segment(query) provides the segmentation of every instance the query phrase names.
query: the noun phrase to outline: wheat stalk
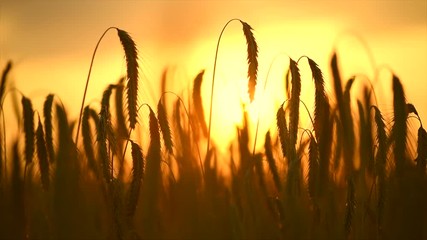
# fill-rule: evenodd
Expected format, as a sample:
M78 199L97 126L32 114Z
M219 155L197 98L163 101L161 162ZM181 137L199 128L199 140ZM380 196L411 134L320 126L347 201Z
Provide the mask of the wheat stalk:
M314 204L318 204L316 203L317 197L317 191L318 191L317 187L319 183L319 152L318 145L315 139L311 133L310 136L309 148L308 167L308 189L309 195Z
M355 188L354 183L352 179L348 179L347 182L347 193L346 206L344 224L345 233L347 240L349 237L350 233L353 226L352 225L356 206L355 195Z
M93 64L96 53L100 43L103 38L110 29L116 29L121 43L124 49L127 65L127 76L128 80L127 85L127 96L128 104L129 120L131 128L134 128L137 121L137 109L138 75L138 58L136 44L127 32L115 27L110 27L104 31L97 43L93 53L84 91L82 102L80 110L79 118L75 140L76 146L78 143L78 139L81 123L83 110L88 87Z
M239 19L230 19L224 26L221 32L217 42L213 71L211 93L210 110L208 131L207 148L206 153L209 153L212 121L213 98L216 67L217 60L220 42L223 34L227 26L233 21L239 21L242 25L247 44L248 75L249 79L248 86L248 91L251 102L254 97L255 92L256 80L258 68L258 63L257 59L258 49L255 38L254 37L250 25L243 21Z

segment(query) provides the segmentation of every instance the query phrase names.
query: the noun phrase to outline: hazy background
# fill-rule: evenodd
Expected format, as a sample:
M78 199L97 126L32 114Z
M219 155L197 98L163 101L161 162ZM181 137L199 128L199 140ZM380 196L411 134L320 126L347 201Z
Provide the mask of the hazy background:
M281 53L297 59L302 55L306 55L318 62L328 81L329 71L329 62L333 49L337 49L345 80L355 73L363 73L372 79L375 74L364 44L367 43L377 65L387 64L403 81L408 100L416 105L424 121L427 122L427 108L425 95L427 91L427 1L231 1L37 1L32 2L4 1L0 2L0 68L3 69L9 58L15 63L11 76L16 87L35 101L42 100L50 92L56 93L66 105L72 117L77 117L84 86L93 50L101 34L110 26L115 26L129 32L138 45L142 73L140 102L155 104L159 96L160 76L164 68L168 66L171 80L166 89L185 94L189 90L191 82L200 70L205 69L204 93L208 93L210 84L217 38L224 24L231 18L239 18L252 25L259 47L259 82L263 84L269 67L275 57ZM246 90L246 46L240 25L234 22L227 29L221 42L214 109L219 114L213 122L214 127L224 132L235 132L233 125L241 114L235 112L240 106L240 101ZM126 73L124 55L116 32L110 31L101 43L96 57L86 103L102 98L102 89ZM271 71L269 89L279 89L269 95L271 105L262 113L271 117L265 119L265 129L273 123L275 108L283 99L283 75L288 63L285 55L276 58ZM379 80L375 87L380 100L384 100L380 107L390 114L392 107L390 95L391 81L387 71L381 71ZM303 83L303 98L310 97L310 76ZM41 105L36 103L35 109L41 109ZM333 93L332 88L328 87L328 92Z

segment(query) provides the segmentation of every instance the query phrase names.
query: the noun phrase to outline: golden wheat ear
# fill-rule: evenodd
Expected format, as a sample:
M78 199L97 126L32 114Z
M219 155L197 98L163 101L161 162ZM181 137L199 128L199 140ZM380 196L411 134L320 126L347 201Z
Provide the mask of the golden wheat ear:
M301 84L301 80L299 70L297 64L294 60L290 59L290 69L292 78L291 81L292 86L291 93L291 97L289 101L289 106L290 104L289 111L290 109L289 117L290 115L289 130L289 140L293 147L296 144L298 128L299 118L299 106L300 100Z
M378 147L375 157L375 166L377 178L378 191L377 209L378 213L377 220L377 224L378 232L380 232L382 228L386 195L386 174L387 152L387 141L386 128L383 117L380 111L377 106L371 106L374 110L374 115L376 130L376 140Z
M138 71L138 52L135 43L129 34L125 31L117 29L120 40L125 52L125 56L127 64L127 97L129 120L130 128L134 129L137 122L138 88L138 78L139 80Z
M276 161L273 156L272 146L271 141L270 131L266 132L264 148L265 148L265 153L270 170L273 176L273 180L278 191L281 192L282 186L279 175L278 170L276 165Z
M406 103L404 91L401 82L397 76L393 75L393 98L394 120L394 124L392 128L394 139L394 153L396 172L397 170L398 174L402 171L403 165L405 163L406 153L406 147L407 127L406 123L407 115Z
M192 95L195 112L197 117L197 121L200 126L205 137L209 136L208 135L208 130L204 115L204 112L202 102L201 91L201 87L203 80L204 70L202 70L196 77L194 80L193 85L193 91Z
M5 91L6 85L7 77L12 67L12 63L13 62L9 61L6 66L4 70L3 71L1 78L0 87L0 102L1 102Z
M157 108L158 122L159 120L160 129L162 134L166 149L170 154L173 154L173 144L171 132L166 112L165 108L160 100L158 103Z
M321 134L322 134L323 128L327 119L329 115L328 100L325 92L323 75L321 71L316 62L309 58L308 59L309 64L312 74L313 80L315 84L315 98L314 121L314 128L316 135L318 141Z
M38 126L36 132L36 139L37 153L41 178L41 180L42 186L45 191L48 191L49 187L49 163L47 149L44 134L43 127L41 123L40 116L38 119Z
M424 129L421 125L418 130L417 150L417 157L415 161L420 170L425 174L426 169L427 155L427 133L425 129Z
M249 96L251 103L254 99L255 91L255 89L257 82L258 61L257 56L258 58L258 48L254 35L252 31L253 29L249 24L245 22L240 20L241 23L243 27L243 31L246 39L247 46L247 50L248 72L248 76L249 80L248 85L248 90Z
M46 99L43 106L43 110L45 135L46 147L47 148L49 161L52 163L54 161L55 157L54 147L53 142L53 129L52 116L52 112L53 108L52 107L54 98L54 94L49 94L46 98Z
M128 192L127 213L128 221L131 222L135 214L136 208L138 201L139 194L141 183L143 179L144 175L144 159L141 148L137 143L131 141L131 152L133 165L132 170L132 177L130 186Z
M97 125L99 121L99 118L96 112L88 106L87 105L84 109L83 113L82 122L82 129L83 145L86 155L88 167L92 170L97 178L99 177L98 167L97 167L94 150L92 137L91 134L91 130L89 121L91 117Z
M276 116L277 126L279 133L279 138L283 155L283 157L286 157L288 153L289 137L289 133L287 125L286 115L284 110L283 107L283 103L278 110Z
M34 126L33 109L32 105L31 100L23 96L21 100L23 111L24 124L25 144L25 156L26 164L30 164L32 161L33 156L34 152L34 136L35 138Z

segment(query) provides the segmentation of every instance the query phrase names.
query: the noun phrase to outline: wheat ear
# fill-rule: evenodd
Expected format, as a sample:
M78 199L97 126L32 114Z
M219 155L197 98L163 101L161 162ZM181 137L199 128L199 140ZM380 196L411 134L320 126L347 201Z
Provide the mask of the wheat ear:
M297 66L297 64L294 60L290 59L290 69L292 77L291 82L292 86L291 93L291 97L289 101L290 118L289 127L289 137L290 143L293 147L296 143L297 136L299 117L299 105L300 101L301 83L300 75L299 70Z
M3 71L1 78L0 87L0 102L2 102L2 101L6 86L7 77L12 67L12 62L10 61L9 60L6 66Z
M26 164L30 164L32 161L33 156L34 152L34 136L35 138L34 126L33 109L32 105L31 100L23 96L21 101L23 110L24 125L25 141L25 154Z
M377 208L378 212L377 223L378 233L381 230L384 210L385 196L386 173L387 151L387 142L386 127L382 115L380 111L377 106L371 106L374 110L374 116L377 136L376 134L376 140L378 147L378 149L375 157L376 167L375 166L376 171L378 186L378 193Z
M255 91L255 89L257 82L258 60L257 61L258 51L258 47L254 36L252 30L253 30L251 26L247 23L243 21L240 20L241 23L243 27L243 31L246 39L247 45L247 50L248 72L248 79L249 77L248 86L248 90L249 96L251 103L254 99Z
M49 94L46 98L43 107L44 122L46 146L47 148L49 161L52 163L54 161L55 157L53 142L53 133L52 112L52 107L54 98L54 94Z
M283 157L287 157L288 152L289 152L288 148L289 140L289 134L285 112L283 108L283 103L278 110L276 116L277 125L279 132L279 138L283 155Z
M206 125L206 121L205 120L203 107L201 93L201 87L203 79L203 76L205 71L203 69L202 71L198 73L198 74L194 80L193 85L193 90L192 95L193 103L197 118L199 124L205 137L209 136L208 135L208 129Z
M273 179L276 187L279 192L281 191L282 187L278 171L276 164L276 161L273 156L271 140L270 131L266 132L264 148L265 148L265 153L270 170L273 176Z
M400 174L405 160L406 154L406 141L407 131L406 120L407 116L406 103L403 87L398 77L393 75L393 98L394 120L394 124L392 130L394 137L394 153L396 172Z
M40 116L38 119L38 126L36 132L37 153L38 157L39 167L43 189L48 192L49 186L49 163L47 149L45 140L44 135L43 127L40 120Z
M137 105L138 97L138 77L139 79L138 72L138 52L135 43L128 33L122 30L117 29L120 40L124 49L127 65L127 94L129 121L131 129L135 128L135 124L137 123L137 111L138 103Z
M173 144L171 132L165 108L162 103L160 99L157 106L157 114L160 127L166 149L170 154L173 154Z
M91 117L92 117L96 125L99 121L99 118L96 112L88 106L87 105L84 109L83 113L82 122L82 129L83 145L88 163L89 168L93 171L96 177L98 178L98 169L96 163L95 155L93 147L93 143L91 133L90 123L89 121Z
M132 170L132 175L131 184L129 188L128 196L127 211L127 217L130 222L134 217L138 200L139 192L142 179L143 181L144 171L144 160L141 148L137 143L131 141L131 152L133 165Z
M315 98L314 121L314 128L316 135L317 140L319 140L320 136L323 132L324 125L329 115L328 99L327 99L324 87L324 82L323 75L320 69L316 63L312 59L308 58L309 65L312 73L313 80L315 84Z

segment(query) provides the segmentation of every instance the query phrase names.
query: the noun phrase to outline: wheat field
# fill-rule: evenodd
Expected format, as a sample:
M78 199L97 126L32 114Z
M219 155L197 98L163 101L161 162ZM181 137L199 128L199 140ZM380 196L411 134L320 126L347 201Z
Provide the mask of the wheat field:
M329 68L321 70L314 59L304 56L296 60L290 58L285 80L287 88L283 93L283 101L277 110L276 121L267 132L260 132L257 127L248 124L248 116L242 107L243 124L236 127L236 138L231 142L228 154L219 154L215 143L211 139L211 116L219 113L212 110L217 54L212 76L206 76L204 70L194 74L191 99L187 102L179 94L162 89L162 95L156 104L139 103L141 91L138 46L125 30L111 27L102 34L93 53L90 69L94 61L98 46L107 32L115 31L123 48L126 64L126 76L117 80L113 79L101 95L101 102L87 103L85 99L90 80L91 69L88 74L78 119L70 119L59 96L52 93L46 96L42 109L34 109L31 98L12 88L8 77L13 68L12 60L3 69L0 88L1 112L0 163L0 239L427 239L427 135L414 103L407 102L402 81L392 71L392 116L388 116L377 104L375 90L368 79L361 82L359 94L351 90L354 83L361 81L357 76L347 79L341 79L339 53L332 52ZM258 46L251 26L243 20L231 19L224 27L219 36L216 55L220 46L221 37L230 22L240 22L247 49L248 99L253 100L258 81ZM301 96L302 89L300 67L305 64L310 68L315 89L314 108L308 110ZM15 98L19 131L13 134L13 139L6 139L8 129L3 106L5 98ZM210 97L201 94L201 84L212 84ZM302 114L308 114L311 124L309 128L300 124ZM333 85L333 95L324 90L326 81ZM249 143L255 140L264 147L260 151ZM324 79L322 71L331 71L332 79ZM202 99L210 99L211 106L204 106ZM229 174L221 174L224 161ZM256 134L251 134L249 129L256 127ZM168 80L165 75L162 85ZM15 95L6 94L15 90Z

